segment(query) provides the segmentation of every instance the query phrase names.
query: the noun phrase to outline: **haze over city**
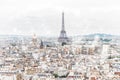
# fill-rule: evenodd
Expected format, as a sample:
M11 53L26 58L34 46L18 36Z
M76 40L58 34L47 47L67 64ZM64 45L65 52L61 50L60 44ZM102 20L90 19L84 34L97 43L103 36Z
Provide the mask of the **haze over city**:
M120 31L119 33L120 27L120 0L0 0L0 80L120 80Z
M58 36L61 29L61 20L62 22L61 15L63 14L61 14L64 10L65 16L65 28L67 32L68 36L80 35L92 33L105 33L110 34L119 35L120 17L120 1L118 0L74 0L1 0L0 3L0 35L31 35L34 33L41 36Z

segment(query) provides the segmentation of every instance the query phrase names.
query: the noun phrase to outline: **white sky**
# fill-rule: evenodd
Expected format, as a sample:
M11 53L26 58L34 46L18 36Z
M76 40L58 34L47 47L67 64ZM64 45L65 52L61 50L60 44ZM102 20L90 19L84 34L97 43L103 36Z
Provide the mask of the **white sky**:
M47 36L58 36L60 32L61 28L61 12L64 11L65 13L65 26L67 33L69 36L93 33L108 33L113 34L120 35L120 0L0 0L0 34L18 34L30 35L34 33L38 34L36 35Z

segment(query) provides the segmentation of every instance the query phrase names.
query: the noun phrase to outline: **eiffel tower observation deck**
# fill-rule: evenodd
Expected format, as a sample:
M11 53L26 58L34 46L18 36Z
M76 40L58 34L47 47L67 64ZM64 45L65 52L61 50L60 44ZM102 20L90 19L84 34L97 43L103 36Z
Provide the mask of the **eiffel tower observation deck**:
M71 39L67 37L66 31L65 31L64 18L64 12L62 12L62 29L60 33L60 35L58 39L58 41L61 45L65 45L70 43L71 41Z

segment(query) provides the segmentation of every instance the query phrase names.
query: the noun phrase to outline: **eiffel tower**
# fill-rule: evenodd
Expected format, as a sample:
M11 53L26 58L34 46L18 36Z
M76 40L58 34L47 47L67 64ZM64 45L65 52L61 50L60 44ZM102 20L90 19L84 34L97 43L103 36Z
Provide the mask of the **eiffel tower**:
M60 35L58 39L58 42L61 43L62 46L67 44L72 41L67 37L67 35L65 30L64 19L64 12L62 12L62 29L60 33Z

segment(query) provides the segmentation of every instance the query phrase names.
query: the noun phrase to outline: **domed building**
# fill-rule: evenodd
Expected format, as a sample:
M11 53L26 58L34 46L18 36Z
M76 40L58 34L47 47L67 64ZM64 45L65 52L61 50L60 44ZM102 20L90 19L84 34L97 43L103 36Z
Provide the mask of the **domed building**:
M94 38L94 42L93 40L92 46L94 49L94 53L101 53L102 46L102 42L100 36L96 35Z
M96 47L98 47L102 45L102 42L100 36L96 35L94 38L94 40L92 44L93 45Z

